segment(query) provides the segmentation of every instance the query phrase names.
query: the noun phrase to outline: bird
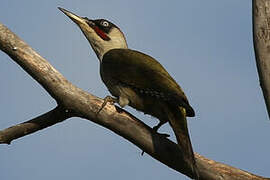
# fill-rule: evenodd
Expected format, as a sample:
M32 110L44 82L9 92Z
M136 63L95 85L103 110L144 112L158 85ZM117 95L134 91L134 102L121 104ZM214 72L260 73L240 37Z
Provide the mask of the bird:
M91 46L100 62L100 74L102 80L110 92L114 97L108 96L105 98L102 107L108 102L118 103L122 108L128 105L139 111L143 112L157 118L160 122L152 129L157 132L162 125L168 122L172 128L175 134L177 140L178 146L182 153L185 161L191 168L194 180L199 178L198 170L191 142L189 135L187 121L186 117L194 117L195 113L182 89L178 84L160 63L152 57L136 50L129 49L124 35L120 28L111 22L105 19L90 19L86 17L81 17L63 8L57 7L79 27Z

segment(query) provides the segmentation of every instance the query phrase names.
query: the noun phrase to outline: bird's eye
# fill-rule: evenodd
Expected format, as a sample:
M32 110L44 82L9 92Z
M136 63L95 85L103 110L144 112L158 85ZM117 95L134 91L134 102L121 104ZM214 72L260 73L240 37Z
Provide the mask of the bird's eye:
M109 23L106 21L102 21L101 24L102 26L107 27L109 26Z

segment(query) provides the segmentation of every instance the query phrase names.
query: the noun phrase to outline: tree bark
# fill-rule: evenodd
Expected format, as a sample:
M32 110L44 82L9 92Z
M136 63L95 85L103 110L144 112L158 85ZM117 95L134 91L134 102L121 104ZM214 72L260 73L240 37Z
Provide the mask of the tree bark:
M58 105L55 109L47 113L24 123L0 131L0 143L4 143L8 144L13 140L53 125L74 116L83 118L94 122L109 129L128 140L159 161L171 168L192 178L192 172L185 164L181 153L177 145L173 142L161 135L155 132L141 121L124 110L118 107L109 104L105 106L99 114L95 113L99 110L103 101L99 98L86 92L79 88L73 85L67 80L43 58L30 47L7 28L0 23L0 49L6 53L38 82L42 85L51 96L57 101ZM199 170L200 180L266 180L270 178L261 177L245 171L208 159L196 153L195 156Z
M44 114L26 122L13 126L10 127L4 130L0 131L0 144L10 144L12 140L22 137L26 135L31 134L37 131L48 127L61 122L73 116L70 112L67 112L59 106L54 109Z
M259 76L260 86L261 86L265 101L268 113L268 117L270 118L270 0L253 0L253 34L256 63Z

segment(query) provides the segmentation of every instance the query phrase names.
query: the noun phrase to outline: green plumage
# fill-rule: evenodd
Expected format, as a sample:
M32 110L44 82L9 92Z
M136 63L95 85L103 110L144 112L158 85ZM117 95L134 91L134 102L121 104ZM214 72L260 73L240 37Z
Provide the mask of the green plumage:
M109 21L102 19L93 20L80 17L62 8L59 9L64 13L74 22L78 25L88 40L101 63L100 66L100 71L101 77L111 94L116 97L120 106L128 105L138 110L151 115L159 119L160 123L153 128L156 132L163 123L169 122L176 136L177 142L184 160L183 166L187 166L191 168L192 177L198 180L199 178L198 171L188 131L186 116L195 116L194 110L190 105L184 93L180 87L176 82L162 66L161 64L151 57L138 51L127 49L127 44L124 35L118 27ZM102 106L106 105L106 98ZM102 108L97 112L99 113Z
M105 84L109 84L108 81L113 81L116 85L120 84L124 86L128 86L132 88L140 93L145 95L147 94L161 100L168 101L177 105L185 108L187 112L187 116L193 117L195 114L193 109L189 104L187 99L184 93L180 87L176 82L163 67L160 63L153 58L147 55L140 52L128 49L112 49L105 54L102 60L101 65L101 76ZM112 94L116 96L120 96L114 93Z
M191 143L189 136L186 116L194 116L195 114L180 86L176 82L162 66L158 61L147 55L140 52L128 49L112 49L105 54L101 62L100 71L102 80L108 88L112 95L118 98L118 103L122 106L129 105L134 108L147 114L149 114L159 119L160 123L154 127L155 132L164 123L169 122L175 134L180 149L184 155L184 158L188 166L190 166L192 170L195 179L198 179L198 173ZM124 99L121 103L121 98Z

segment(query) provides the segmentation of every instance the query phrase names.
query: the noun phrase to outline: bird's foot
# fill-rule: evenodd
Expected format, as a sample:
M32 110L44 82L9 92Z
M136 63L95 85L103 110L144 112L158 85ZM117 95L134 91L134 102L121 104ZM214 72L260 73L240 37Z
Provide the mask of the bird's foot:
M104 100L103 104L102 104L100 109L96 112L96 115L98 115L102 109L106 106L107 103L113 104L119 101L118 100L117 98L114 98L110 96L106 96L104 99Z
M170 137L170 135L165 133L158 133L159 135L165 137L166 138Z
M166 122L159 122L158 125L154 126L153 129L155 132L165 137L165 138L170 137L170 135L165 133L158 133L158 129Z
M165 124L163 123L159 123L159 124L153 127L152 129L158 134L166 138L170 137L170 135L165 133L159 133L157 132L159 128L160 128L162 124ZM143 156L144 152L143 150L141 153L141 156Z

